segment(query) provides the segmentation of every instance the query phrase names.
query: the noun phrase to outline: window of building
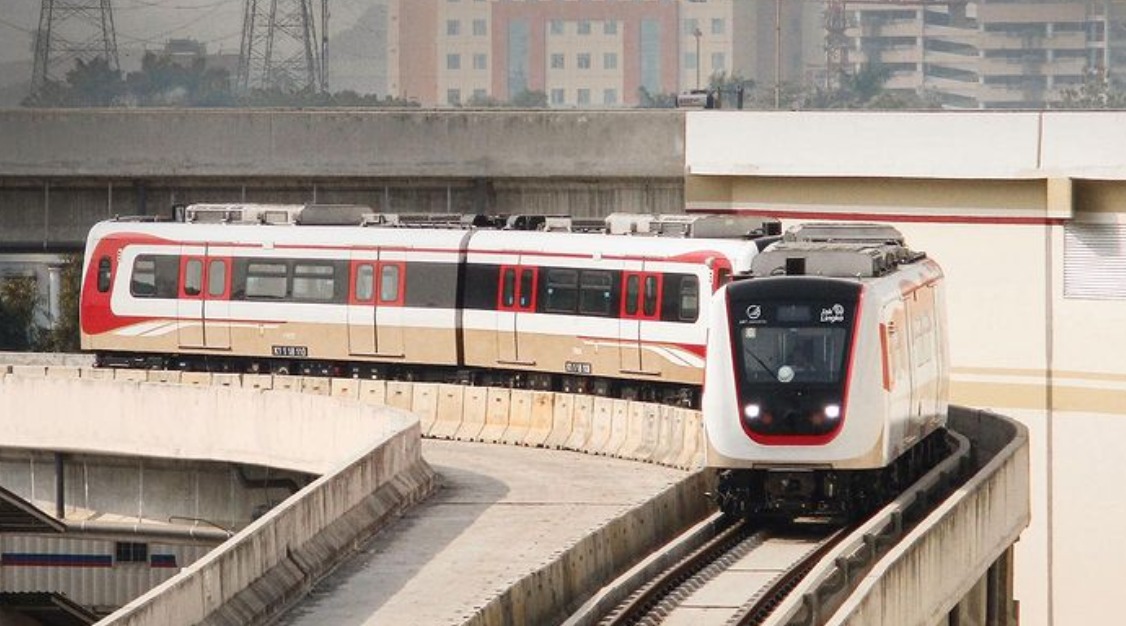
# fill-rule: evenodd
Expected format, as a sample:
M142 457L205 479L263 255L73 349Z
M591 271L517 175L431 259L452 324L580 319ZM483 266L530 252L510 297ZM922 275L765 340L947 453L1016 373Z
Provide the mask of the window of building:
M564 35L564 22L558 19L549 21L549 30L550 34L555 35Z
M591 22L588 20L580 20L577 24L577 33L580 35L587 35L591 34Z
M477 53L473 55L473 69L478 70L484 70L488 68L487 54L483 53Z
M148 547L147 543L133 542L115 542L115 563L148 563Z
M483 19L474 19L472 23L473 35L476 36L487 36L487 22Z
M447 104L454 106L457 106L461 104L461 96L460 89L455 88L447 89Z
M603 54L603 68L607 70L616 70L618 66L618 58L617 53L612 52L608 52Z
M448 36L455 36L460 35L460 21L456 20L447 20L446 24Z
M612 88L608 88L603 90L603 103L609 105L618 104L617 90Z
M725 21L723 18L711 18L711 34L716 35L721 35L725 34L725 28L726 30Z
M590 53L579 53L577 56L577 65L578 69L591 69L591 57Z
M473 89L472 100L477 103L487 103L488 99L488 94L486 89L480 88Z
M690 70L695 70L697 67L697 55L693 52L689 52L684 54L684 68Z
M695 18L688 18L683 21L683 33L687 35L694 35L698 28L698 20Z
M551 90L551 103L554 105L559 105L564 104L565 100L564 95L564 90L559 88L555 88Z
M577 90L577 103L580 105L589 105L591 102L591 94L590 89L586 88L581 88Z
M711 72L723 72L726 70L725 63L725 54L721 52L716 52L711 54Z
M618 32L618 22L616 21L610 20L603 23L603 33L606 35L616 35Z
M560 53L552 53L550 59L551 69L565 69L565 58L564 54Z
M454 53L450 54L447 54L447 70L457 70L461 69L460 58L460 54Z

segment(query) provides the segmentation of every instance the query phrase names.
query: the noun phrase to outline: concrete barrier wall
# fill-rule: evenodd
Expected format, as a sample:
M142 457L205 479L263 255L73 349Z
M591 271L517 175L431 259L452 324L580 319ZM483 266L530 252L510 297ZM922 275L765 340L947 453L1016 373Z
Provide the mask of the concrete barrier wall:
M827 623L884 626L927 625L945 621L944 616L963 600L986 575L987 570L1010 549L1030 520L1029 446L1027 429L1019 423L987 412L951 407L951 428L970 437L978 458L994 457L978 471L970 481L944 502L874 566L857 590ZM1006 602L1011 596L999 591Z
M108 452L206 458L238 453L240 460L327 474L183 573L115 613L107 623L135 625L176 623L242 624L263 621L294 599L340 556L359 528L366 532L431 489L433 476L418 455L417 436L567 449L689 469L699 468L702 460L702 423L698 411L561 393L388 381L134 370L107 370L41 365L11 365L7 377L0 376L0 411L14 412L21 404L7 400L14 390L24 399L54 389L72 397L60 403L73 413L93 389L114 388L117 398L73 425L74 432L62 433L45 426L31 431L9 445L40 446L45 437ZM557 620L656 547L709 513L705 472L695 472L654 499L626 513L564 551L489 602L467 621L471 624L536 624ZM406 432L395 434L369 457L360 456L340 470L320 467L309 449L340 450L371 422L364 417L394 411L388 407L414 412L419 417ZM166 414L176 423L194 423L193 428L167 429L135 418ZM228 415L261 415L267 421L229 420L213 423L201 416L217 413ZM137 441L121 443L110 434L121 428L136 429ZM301 419L318 411L331 411L334 419ZM255 444L270 452L260 459Z
M5 445L15 447L256 463L323 475L197 562L101 622L105 624L262 624L283 611L360 541L430 492L434 485L433 472L421 457L419 421L402 412L315 394L230 387L241 378L221 377L208 387L136 381L166 374L124 370L113 372L51 366L0 366L0 427L10 434Z
M175 109L0 109L0 136L5 138L5 150L0 151L0 176L107 176L117 178L186 176L245 177L421 177L590 178L593 171L616 177L681 177L684 170L684 115L680 110L620 111L462 111Z
M195 387L188 385L143 382L150 376L161 379L166 374L141 370L111 371L50 366L12 365L13 375L0 378L0 428L5 428L5 447L41 449L46 441L55 450L199 460L232 461L324 474L341 460L354 454L358 448L405 428L414 418L394 410L305 393L223 386ZM111 372L116 377L112 382L98 378ZM50 411L51 419L42 419L44 410Z
M708 481L706 472L695 472L652 499L604 525L555 556L548 562L494 598L464 622L462 626L532 626L561 622L596 592L662 544L666 543L709 514L713 508L706 496Z

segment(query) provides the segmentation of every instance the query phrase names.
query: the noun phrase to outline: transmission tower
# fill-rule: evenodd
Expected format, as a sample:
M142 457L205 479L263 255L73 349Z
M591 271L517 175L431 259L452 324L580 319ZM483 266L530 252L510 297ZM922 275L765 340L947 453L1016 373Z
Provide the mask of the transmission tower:
M78 60L88 62L98 57L105 59L111 70L119 70L119 64L111 0L42 0L39 26L35 40L35 53L32 82L32 94L37 93L49 81L62 81Z
M244 92L254 88L274 88L289 92L305 89L325 89L324 74L317 43L316 26L311 5L314 0L246 0L237 81L237 89Z

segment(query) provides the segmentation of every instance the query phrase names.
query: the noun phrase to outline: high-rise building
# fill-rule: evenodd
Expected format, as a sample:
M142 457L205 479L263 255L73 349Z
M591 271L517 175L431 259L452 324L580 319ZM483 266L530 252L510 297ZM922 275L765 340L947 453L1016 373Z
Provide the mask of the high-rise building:
M931 94L946 106L985 109L1041 108L1059 99L1062 90L1081 84L1087 71L1113 69L1119 54L1126 60L1125 42L1108 43L1109 14L1126 12L1122 0L954 0L944 4L904 1L881 4L850 4L841 0L831 3L845 6L844 69L854 71L864 64L886 68L890 74L886 88Z
M758 12L735 9L737 5L751 6L744 0L391 0L389 10L389 89L393 95L417 100L424 105L453 106L491 101L509 101L526 92L542 92L552 107L611 107L636 105L644 94L671 94L708 85L714 76L748 75L744 66L755 56L737 48L736 43Z

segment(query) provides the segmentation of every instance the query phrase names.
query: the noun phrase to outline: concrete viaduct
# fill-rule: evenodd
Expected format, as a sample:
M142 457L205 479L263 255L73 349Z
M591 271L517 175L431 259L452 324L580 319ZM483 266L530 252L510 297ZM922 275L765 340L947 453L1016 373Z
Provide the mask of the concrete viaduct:
M858 220L890 222L902 230L911 244L939 260L948 275L953 403L1012 416L1029 429L1033 520L1015 549L1015 583L1021 623L1039 626L1115 620L1113 597L1122 586L1126 544L1105 541L1106 521L1126 515L1126 501L1115 496L1126 446L1126 369L1121 358L1126 289L1126 114L1115 112L913 113L795 113L636 111L424 111L0 111L0 252L76 249L90 223L113 215L165 213L171 204L198 201L356 202L384 211L435 211L601 215L612 211L765 213L780 216L786 226L800 220ZM958 550L957 539L942 549Z

